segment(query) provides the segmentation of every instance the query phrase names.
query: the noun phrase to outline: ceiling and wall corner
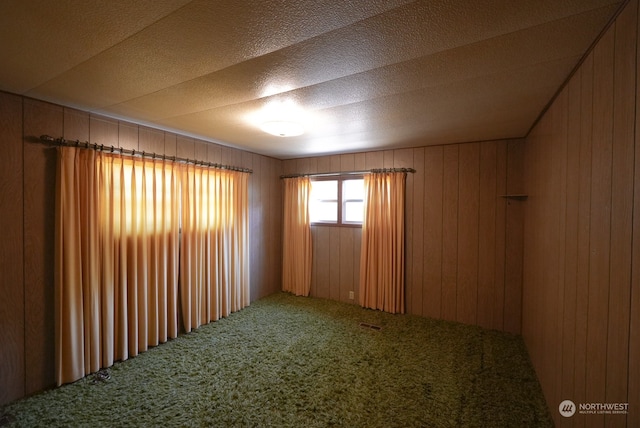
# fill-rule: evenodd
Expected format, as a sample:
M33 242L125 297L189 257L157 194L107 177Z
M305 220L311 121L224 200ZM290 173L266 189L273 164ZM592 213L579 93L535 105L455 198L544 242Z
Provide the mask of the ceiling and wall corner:
M524 137L595 40L626 0L574 0L552 1L470 0L462 3L449 0L376 0L358 1L272 0L250 1L148 0L132 2L114 2L107 0L52 2L45 0L11 0L0 2L0 90L159 128L281 159L419 146ZM259 127L271 104L296 104L304 134L284 139L264 133Z

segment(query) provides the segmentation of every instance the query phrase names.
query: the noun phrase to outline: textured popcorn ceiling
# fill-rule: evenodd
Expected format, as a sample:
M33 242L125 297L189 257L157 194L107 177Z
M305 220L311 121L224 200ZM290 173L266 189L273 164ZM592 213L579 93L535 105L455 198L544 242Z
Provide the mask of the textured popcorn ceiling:
M624 1L604 0L432 0L418 1L386 0L266 0L258 1L118 0L5 0L0 3L0 90L20 94L176 132L280 158L518 137L522 138ZM279 138L261 132L257 125L283 111L288 117L304 123L307 132L299 137Z

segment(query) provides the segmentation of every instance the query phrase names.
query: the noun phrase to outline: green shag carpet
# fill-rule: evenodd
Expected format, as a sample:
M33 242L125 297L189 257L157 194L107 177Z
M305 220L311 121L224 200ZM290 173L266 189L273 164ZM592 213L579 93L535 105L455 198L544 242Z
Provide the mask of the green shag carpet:
M544 427L553 425L521 337L460 324L406 315L393 315L324 299L297 297L284 293L278 293L255 302L241 311L148 351L136 357L73 383L0 407L0 418L6 426L35 427L161 426L244 427Z

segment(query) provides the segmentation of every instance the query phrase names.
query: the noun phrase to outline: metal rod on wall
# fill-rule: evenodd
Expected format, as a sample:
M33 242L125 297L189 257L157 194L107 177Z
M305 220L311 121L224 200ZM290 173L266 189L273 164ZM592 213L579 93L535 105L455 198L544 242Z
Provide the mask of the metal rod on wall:
M381 168L379 169L374 169L358 171L336 172L299 174L295 174L281 175L280 178L283 179L287 178L306 177L325 177L334 176L357 175L362 175L374 173L386 173L395 172L414 173L417 171L412 168Z
M189 163L213 168L236 171L248 173L254 173L251 169L220 164L173 156L160 155L155 153L151 153L143 151L138 151L131 149L118 148L113 146L106 146L94 143L67 140L63 138L56 138L46 135L41 135L40 140L44 142L51 143L64 146L77 147L123 154L134 157L142 157L166 160L173 162Z

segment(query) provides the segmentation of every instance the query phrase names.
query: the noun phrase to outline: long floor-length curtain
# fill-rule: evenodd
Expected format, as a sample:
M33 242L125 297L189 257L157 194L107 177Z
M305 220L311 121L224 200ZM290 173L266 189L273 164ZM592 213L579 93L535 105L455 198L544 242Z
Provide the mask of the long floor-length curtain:
M55 261L56 326L56 381L60 386L135 355L178 335L181 315L186 331L198 325L200 319L214 320L249 304L248 245L248 174L195 168L158 159L128 157L99 151L67 147L60 147L57 167ZM197 323L184 322L193 318L191 307L198 308ZM192 207L207 206L202 211L194 211ZM184 234L180 240L181 220Z
M59 150L57 170L55 282L56 286L56 379L58 384L70 382L138 353L178 335L177 303L179 214L176 202L178 189L175 173L171 164L153 160L128 158L96 151L62 146Z
M311 284L312 254L312 242L309 212L309 202L311 183L309 177L284 178L284 221L283 252L283 290L297 295L308 296L310 292Z
M365 193L360 268L359 298L361 306L368 308L377 309L392 313L404 313L404 223L405 173L393 172L381 172L366 175L364 181Z
M180 283L183 326L187 332L199 326L226 316L249 305L250 300L249 289L248 182L248 173L235 171L206 168L190 164L181 166L182 202L182 245Z

